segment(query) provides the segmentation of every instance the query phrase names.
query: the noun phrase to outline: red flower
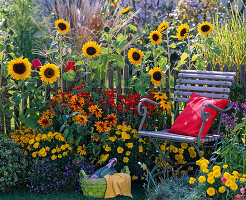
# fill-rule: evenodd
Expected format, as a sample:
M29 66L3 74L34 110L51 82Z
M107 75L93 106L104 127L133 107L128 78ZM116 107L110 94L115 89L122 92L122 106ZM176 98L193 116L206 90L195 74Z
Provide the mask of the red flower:
M150 91L149 94L150 96L154 96L154 91Z
M114 103L111 104L112 107L116 107L116 104Z
M146 128L146 124L143 124L142 128Z
M134 99L140 99L140 97L139 93L134 93Z
M119 94L119 100L127 99L125 98L127 97L121 94Z
M100 101L99 99L99 102L103 102L104 100L105 99L101 99Z
M36 59L32 61L33 66L33 70L38 70L42 65L39 59Z
M86 98L85 101L89 101L89 98Z
M116 89L112 91L115 93L118 91Z
M82 89L84 86L84 84L81 85L80 86L79 84L78 89Z
M77 90L79 88L76 87L71 90Z
M107 101L103 101L102 104L107 104Z
M79 93L78 96L79 97L83 97L83 94Z
M130 94L129 93L127 97L129 98L133 98L134 97Z
M88 102L90 103L87 105L91 106L95 104L93 102Z
M239 194L238 193L235 197L236 200L241 199L242 199L242 196Z
M118 111L122 111L123 110L123 106L118 106L117 109Z
M74 67L75 62L69 61L68 60L67 65L65 69L65 72L69 72L67 71L72 70L75 72L75 65Z
M111 104L114 103L114 99L109 99L109 101L107 101Z

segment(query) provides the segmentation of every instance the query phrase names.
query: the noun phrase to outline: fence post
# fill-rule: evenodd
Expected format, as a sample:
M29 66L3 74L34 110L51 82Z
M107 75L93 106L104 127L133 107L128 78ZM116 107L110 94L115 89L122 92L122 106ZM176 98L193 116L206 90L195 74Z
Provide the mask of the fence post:
M117 94L120 94L122 92L121 79L122 75L121 77L121 70L122 72L121 67L120 69L117 65L117 77L118 81L117 90Z
M207 67L207 71L212 71L212 64L210 63L208 63Z

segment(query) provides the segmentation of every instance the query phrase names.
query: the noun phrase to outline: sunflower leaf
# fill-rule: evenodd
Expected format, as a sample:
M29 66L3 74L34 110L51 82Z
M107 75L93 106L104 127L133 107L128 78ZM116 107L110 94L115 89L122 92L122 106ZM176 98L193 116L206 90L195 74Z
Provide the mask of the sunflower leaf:
M173 44L169 45L170 48L176 48L176 44L175 43L171 43Z
M220 56L221 52L220 48L216 47L212 47L211 50L212 52L219 56Z
M69 70L69 71L62 74L63 75L63 79L66 81L71 81L75 80L76 73L72 70Z
M119 49L121 50L127 45L128 41L127 40L123 40L123 42L122 40L118 46Z
M137 32L137 27L132 25L133 24L129 24L128 27L133 31Z

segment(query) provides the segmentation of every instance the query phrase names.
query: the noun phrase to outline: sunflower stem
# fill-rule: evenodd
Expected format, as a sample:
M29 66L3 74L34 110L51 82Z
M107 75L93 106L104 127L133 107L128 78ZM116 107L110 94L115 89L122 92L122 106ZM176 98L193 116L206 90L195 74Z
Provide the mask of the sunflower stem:
M188 31L188 46L189 56L188 60L189 58L189 71L191 68L191 60L190 56L191 52L190 51L190 36Z
M63 66L62 51L62 36L58 39L60 39L59 46L60 61L60 74L61 88L61 92L65 92L63 90L63 74L62 76L63 72Z
M125 78L124 80L125 72L125 59L126 53L124 48L123 55L124 59L123 60L123 78L122 82L123 86L122 89L122 93L126 92L125 91ZM124 27L124 39L126 35L126 27Z
M155 53L156 47L155 43L154 46L153 52L154 62L154 67L158 67L156 65L157 60L156 62L156 57L154 51Z
M171 84L170 80L171 76L171 72L170 71L171 65L170 61L171 55L169 44L169 40L168 29L166 32L167 37L167 41L168 55L168 67L169 65L168 72L168 82L169 80L168 85L168 91L169 89L168 93L170 99L171 93Z

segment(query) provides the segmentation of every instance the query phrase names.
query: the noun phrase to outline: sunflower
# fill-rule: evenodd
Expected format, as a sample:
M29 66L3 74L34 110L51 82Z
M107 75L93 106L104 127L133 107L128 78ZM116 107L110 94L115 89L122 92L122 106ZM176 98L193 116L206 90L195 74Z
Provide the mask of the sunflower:
M109 115L105 118L107 120L105 121L107 125L108 123L110 127L110 129L113 125L115 127L117 123L117 119L114 113L113 113Z
M28 78L30 76L31 72L31 64L28 60L27 58L23 59L22 58L18 58L14 60L11 60L8 64L8 74L10 74L12 78L18 80L20 79L24 80Z
M151 32L149 37L151 42L154 44L159 44L162 40L162 34L158 31L153 31Z
M154 97L156 100L166 100L167 99L167 95L166 94L161 92L156 92L158 93L153 93L155 94Z
M199 32L200 32L201 35L205 35L210 34L211 30L212 31L214 27L210 22L209 24L206 20L206 22L202 22L204 23L198 25L198 27L197 27Z
M152 83L156 86L160 86L161 85L161 81L163 73L160 68L161 67L155 67L149 71L149 75L151 75L151 79Z
M97 131L100 133L104 133L106 130L107 125L103 122L101 121L97 121L99 122L96 122L94 126L95 126Z
M61 34L65 34L69 32L70 30L69 31L70 26L68 22L62 19L58 19L60 20L56 20L55 25L58 30Z
M158 27L158 31L161 32L163 31L168 27L169 23L168 22L165 22L161 23Z
M143 56L144 55L142 51L135 48L131 48L128 52L128 57L131 63L135 65L138 65L142 62Z
M85 126L87 122L87 120L86 116L79 114L78 114L72 118L73 121L79 123L79 124L83 124Z
M56 65L48 63L48 64L45 65L40 68L40 72L39 73L42 81L46 82L48 84L50 83L51 84L57 81L57 79L59 76L59 69Z
M47 116L42 116L44 117L40 117L42 118L38 120L38 122L43 128L44 130L47 126L51 125L51 121L50 120Z
M87 56L88 59L92 59L93 58L100 55L101 54L99 54L101 50L100 51L100 47L96 42L90 41L92 42L88 42L84 44L82 49L84 57L85 56Z
M124 14L128 13L128 12L131 8L129 5L127 8L123 9L120 13L120 14Z
M189 29L189 25L186 23L181 25L178 27L177 34L177 36L179 40L185 39L188 35Z

